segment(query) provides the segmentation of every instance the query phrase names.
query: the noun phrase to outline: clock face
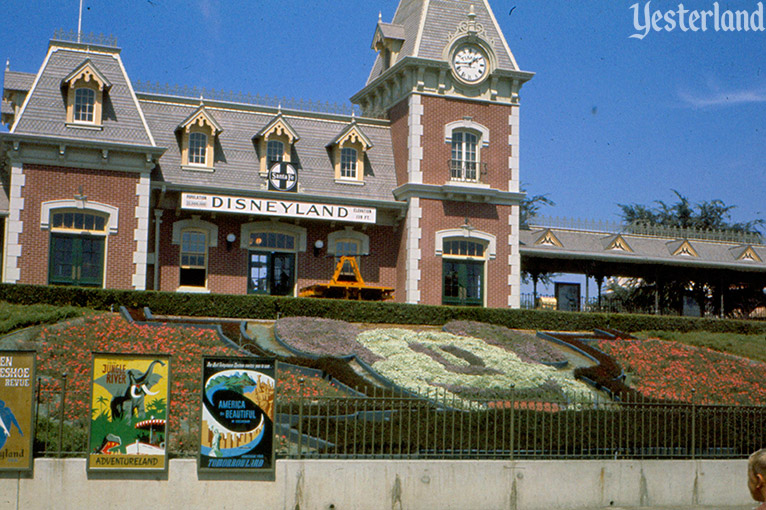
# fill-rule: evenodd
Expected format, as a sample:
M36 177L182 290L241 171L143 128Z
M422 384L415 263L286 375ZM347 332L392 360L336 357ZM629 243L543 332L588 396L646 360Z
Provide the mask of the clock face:
M478 82L486 76L488 67L486 58L484 54L478 47L471 45L462 45L455 53L453 59L453 66L456 73L461 79L467 82L472 83Z

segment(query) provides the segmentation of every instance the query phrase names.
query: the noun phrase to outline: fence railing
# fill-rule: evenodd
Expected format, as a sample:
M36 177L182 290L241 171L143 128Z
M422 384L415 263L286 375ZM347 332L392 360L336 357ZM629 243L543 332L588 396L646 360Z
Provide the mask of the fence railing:
M446 390L431 390L419 394L374 390L365 397L277 397L276 421L277 457L283 458L352 459L592 459L741 458L766 444L766 407L696 405L692 403L667 403L645 400L609 399L596 392L595 400L585 402L515 399L513 390L505 400L474 400L468 403ZM38 393L35 456L85 457L90 449L87 444L89 412L70 413L89 397L81 393L68 392L60 386L54 390L42 388ZM199 443L199 409L196 395L183 399L171 398L167 449L171 457L196 457Z
M580 310L576 311L593 312L622 313L655 314L656 310L652 307L630 306L619 301L608 299L608 296L603 296L599 304L598 296L591 296L587 298L581 295L580 306ZM536 309L553 310L557 309L557 302L555 296L526 293L520 294L520 307L523 309ZM663 310L662 314L667 315L673 313L668 310Z
M448 159L450 181L455 182L480 183L486 183L487 175L487 163L481 162L460 160Z
M701 229L690 227L686 228L647 224L639 222L628 224L624 224L607 220L598 220L539 215L535 215L527 221L529 227L544 228L555 228L593 232L613 233L614 234L623 233L647 236L680 239L691 239L761 245L764 241L762 235L756 232L744 232L731 230Z

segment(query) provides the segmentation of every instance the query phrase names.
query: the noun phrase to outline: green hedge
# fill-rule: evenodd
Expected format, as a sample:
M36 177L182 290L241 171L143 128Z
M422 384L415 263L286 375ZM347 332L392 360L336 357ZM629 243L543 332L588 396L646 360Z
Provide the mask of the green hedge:
M570 331L590 331L596 329L614 329L626 332L649 330L726 332L744 334L761 334L766 332L766 322L682 317L661 317L650 315L571 312L418 305L396 303L242 295L229 295L97 289L88 288L0 284L0 300L20 304L32 304L45 303L60 306L76 306L103 310L116 309L121 305L134 308L149 307L154 314L167 315L259 319L275 319L281 316L314 316L354 322L442 325L452 320L466 320L490 323L517 329Z

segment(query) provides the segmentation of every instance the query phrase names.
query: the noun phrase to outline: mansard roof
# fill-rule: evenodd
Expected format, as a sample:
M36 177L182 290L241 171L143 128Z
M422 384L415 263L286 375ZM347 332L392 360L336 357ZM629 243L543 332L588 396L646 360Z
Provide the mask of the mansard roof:
M154 140L143 117L128 78L125 72L117 49L107 50L100 48L98 52L90 51L87 44L63 43L52 41L46 58L37 74L11 130L13 134L51 137L65 140L155 146ZM98 130L66 127L66 98L62 95L61 86L62 80L80 67L87 58L112 86L104 98L102 128Z
M388 202L393 206L398 207L393 195L396 182L390 127L385 121L340 115L284 110L281 119L293 129L302 142L292 148L291 162L299 171L299 193L336 199L340 197ZM254 143L254 136L272 123L279 112L277 108L247 104L205 100L205 108L218 122L223 130L217 138L214 162L214 172L192 172L182 168L180 142L175 132L178 125L198 109L198 102L188 98L139 93L138 97L145 116L158 144L166 149L152 178L172 188L221 192L259 193L267 189L266 179L259 174L258 144ZM373 147L366 152L367 162L363 185L350 186L336 181L332 158L326 146L341 133L346 131L350 124L362 130Z
M520 230L520 252L524 255L559 258L631 263L652 262L662 264L707 267L729 267L733 269L754 269L766 270L766 245L750 245L744 246L740 243L700 239L688 239L626 233L611 235L601 232L574 230L553 227L535 226L528 230L524 229ZM610 249L618 238L622 240L632 251ZM539 242L552 236L562 245ZM754 255L749 259L742 258L743 254L748 251Z
M442 61L445 47L449 45L460 24L466 20L471 5L476 15L476 21L484 28L484 35L497 57L497 68L501 70L519 71L519 69L487 0L401 0L390 26L399 26L397 37L403 39L402 47L399 53L398 60L410 57ZM379 54L368 78L367 84L372 82L386 70ZM376 30L380 30L380 23Z
M14 71L12 71L6 67L4 74L4 80L3 89L6 91L19 91L28 92L31 88L35 78L36 74Z

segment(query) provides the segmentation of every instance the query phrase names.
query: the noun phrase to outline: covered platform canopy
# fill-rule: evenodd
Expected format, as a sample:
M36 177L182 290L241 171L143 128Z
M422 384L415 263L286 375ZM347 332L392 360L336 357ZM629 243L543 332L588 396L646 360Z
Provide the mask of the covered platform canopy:
M623 225L608 223L580 223L549 220L531 224L520 232L521 269L529 274L535 283L540 275L554 273L569 273L582 274L595 279L600 290L604 279L612 277L638 278L655 285L655 312L659 314L663 287L671 282L687 282L695 284L696 289L705 289L713 293L712 302L717 313L723 315L727 296L744 288L762 291L766 286L766 246L759 235L725 232Z

